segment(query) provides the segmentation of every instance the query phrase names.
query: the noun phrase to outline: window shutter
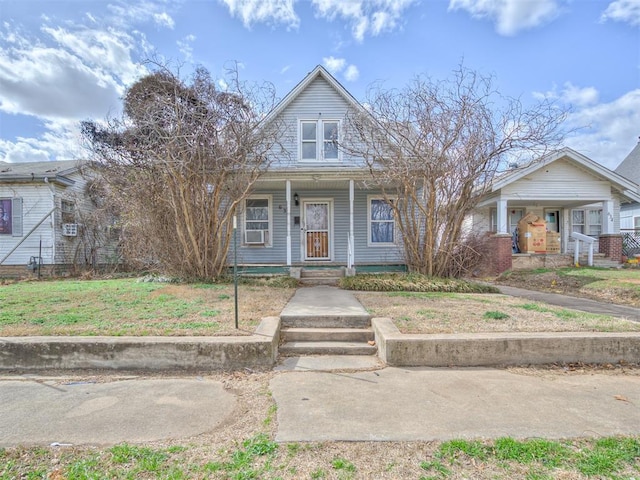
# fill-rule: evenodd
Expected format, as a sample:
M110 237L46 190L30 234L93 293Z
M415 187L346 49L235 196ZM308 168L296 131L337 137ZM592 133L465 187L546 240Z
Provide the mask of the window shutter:
M17 237L23 236L23 228L22 205L22 198L12 198L12 236Z

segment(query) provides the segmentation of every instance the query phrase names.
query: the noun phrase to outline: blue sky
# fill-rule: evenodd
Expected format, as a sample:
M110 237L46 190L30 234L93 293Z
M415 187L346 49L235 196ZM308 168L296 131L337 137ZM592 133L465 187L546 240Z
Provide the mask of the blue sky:
M463 59L465 66L495 78L495 84L502 94L521 98L525 104L547 96L572 107L566 144L608 167L615 168L637 143L640 132L640 0L216 0L70 1L0 0L0 161L14 162L70 159L84 156L78 133L78 121L91 118L99 120L120 112L120 99L125 89L148 71L142 61L152 57L182 64L181 70L186 76L195 65L202 65L223 82L226 67L238 61L241 80L272 82L281 98L318 64L323 64L359 100L364 101L368 87L377 82L388 88L401 88L418 74L445 80Z

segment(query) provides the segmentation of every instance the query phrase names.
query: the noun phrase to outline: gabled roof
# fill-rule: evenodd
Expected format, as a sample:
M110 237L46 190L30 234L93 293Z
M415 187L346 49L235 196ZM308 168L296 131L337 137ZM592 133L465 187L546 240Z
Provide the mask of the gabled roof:
M266 124L275 118L291 104L315 79L319 77L325 80L352 106L357 109L363 109L362 105L321 65L318 65L287 94L265 118L262 122Z
M15 182L44 182L45 180L67 186L73 185L76 182L67 176L77 171L87 161L75 160L66 160L64 161L26 162L14 163L0 162L0 183Z
M560 159L565 158L584 168L593 174L609 181L618 189L635 201L640 200L639 188L637 184L616 172L612 171L587 157L570 148L566 147L549 154L534 162L525 167L514 170L500 177L495 179L492 185L491 192L495 192L516 181Z
M623 176L632 181L640 184L640 140L632 151L625 158L621 163L615 170L616 173Z

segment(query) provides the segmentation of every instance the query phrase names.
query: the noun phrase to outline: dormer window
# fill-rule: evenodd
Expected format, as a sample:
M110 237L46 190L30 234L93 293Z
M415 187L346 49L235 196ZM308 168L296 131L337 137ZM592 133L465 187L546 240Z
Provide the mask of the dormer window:
M333 120L317 120L312 121L300 121L300 158L304 161L339 161L339 156L338 142L339 140L339 121Z

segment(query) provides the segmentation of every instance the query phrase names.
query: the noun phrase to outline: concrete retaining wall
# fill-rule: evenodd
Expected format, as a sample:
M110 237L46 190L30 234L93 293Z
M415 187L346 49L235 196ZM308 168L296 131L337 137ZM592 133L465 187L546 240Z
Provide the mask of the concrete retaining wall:
M219 337L4 337L0 338L0 370L16 369L23 370L60 369L187 370L234 370L243 368L272 367L277 359L279 335L279 317L269 317L263 319L252 336Z
M372 323L378 348L378 354L385 363L391 366L423 366L434 367L457 366L488 366L563 363L583 362L588 363L615 363L622 361L633 363L640 363L640 333L502 333L410 335L401 333L389 318L373 318Z

